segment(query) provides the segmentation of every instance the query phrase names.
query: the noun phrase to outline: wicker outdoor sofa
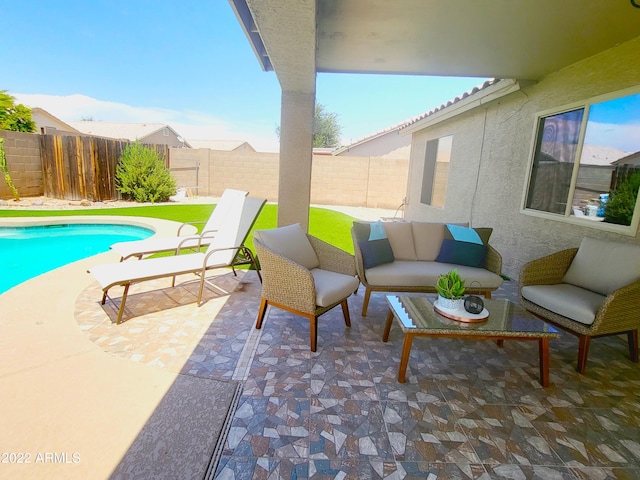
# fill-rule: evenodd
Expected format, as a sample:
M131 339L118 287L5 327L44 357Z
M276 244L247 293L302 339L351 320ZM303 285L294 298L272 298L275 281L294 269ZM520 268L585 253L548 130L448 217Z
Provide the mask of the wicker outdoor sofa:
M436 293L435 286L439 276L455 268L466 282L466 293L480 295L491 298L491 292L499 288L503 281L501 274L502 257L488 242L492 228L470 228L463 224L455 224L402 221L379 222L355 222L351 229L358 277L365 288L362 315L366 317L371 292L415 292ZM462 234L462 239L452 238Z

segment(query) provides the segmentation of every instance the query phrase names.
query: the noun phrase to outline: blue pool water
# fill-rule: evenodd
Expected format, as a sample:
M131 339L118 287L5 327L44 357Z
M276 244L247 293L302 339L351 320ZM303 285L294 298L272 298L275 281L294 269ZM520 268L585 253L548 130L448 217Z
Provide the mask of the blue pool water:
M125 225L95 224L64 224L58 225L19 227L0 227L0 294L20 283L41 274L77 260L108 251L113 242L144 239L153 234L152 230L140 227Z

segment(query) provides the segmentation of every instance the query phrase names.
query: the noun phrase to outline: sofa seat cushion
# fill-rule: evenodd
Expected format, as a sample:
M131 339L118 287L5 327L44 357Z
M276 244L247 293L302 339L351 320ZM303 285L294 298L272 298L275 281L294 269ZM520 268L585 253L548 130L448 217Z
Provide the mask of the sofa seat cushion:
M316 268L311 270L314 280L316 295L316 305L323 307L328 307L346 298L354 292L355 292L359 285L359 281L356 276L351 276Z
M603 303L606 297L595 292L572 285L563 283L564 284L544 285L536 285L524 286L521 292L523 297L529 301L545 309L585 325L590 325L594 322L596 314Z
M439 276L446 273L455 268L465 280L467 287L472 288L486 288L492 290L498 288L503 282L502 277L482 268L471 267L437 262L403 261L396 260L392 263L382 265L366 270L366 278L368 283L373 286L400 287L431 287L435 288Z

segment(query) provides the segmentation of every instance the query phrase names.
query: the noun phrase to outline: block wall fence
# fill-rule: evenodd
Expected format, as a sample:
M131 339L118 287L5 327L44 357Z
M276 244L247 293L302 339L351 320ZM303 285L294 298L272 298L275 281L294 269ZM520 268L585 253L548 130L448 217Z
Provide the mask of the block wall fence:
M311 203L323 205L337 205L395 209L401 205L406 195L409 160L378 157L359 157L314 155L311 184ZM217 151L206 149L189 149L171 148L169 155L170 170L179 187L186 187L199 196L220 196L225 188L235 188L249 191L251 195L266 198L270 201L277 201L279 184L279 153ZM9 173L21 197L44 196L44 187L39 134L4 131L0 130L0 137L5 138L5 149ZM12 193L2 178L0 182L0 199L12 199Z
M13 183L21 197L43 196L44 192L43 170L40 152L40 145L39 134L33 134L0 130L0 138L5 138L5 151L8 170ZM4 180L4 175L0 171L0 199L13 199L13 193Z

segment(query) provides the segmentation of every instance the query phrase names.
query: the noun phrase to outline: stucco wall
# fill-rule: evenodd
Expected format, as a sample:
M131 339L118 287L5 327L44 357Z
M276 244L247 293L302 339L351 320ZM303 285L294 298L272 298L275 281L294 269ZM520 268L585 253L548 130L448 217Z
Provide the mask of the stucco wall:
M13 183L21 197L38 196L43 195L44 189L42 166L40 156L40 146L39 135L35 134L0 130L0 137L5 138L5 150L8 169ZM4 180L4 175L0 171L0 199L13 199L13 193Z
M640 244L640 236L633 237L606 232L585 226L534 217L520 212L537 113L596 96L640 85L640 37L552 74L536 84L437 125L415 133L413 137L409 185L409 205L406 211L406 218L428 221L469 221L472 225L494 227L491 242L503 256L503 273L516 279L522 266L530 260L561 249L578 246L584 235ZM449 134L454 134L450 174L445 208L439 209L420 204L420 186L426 141Z

